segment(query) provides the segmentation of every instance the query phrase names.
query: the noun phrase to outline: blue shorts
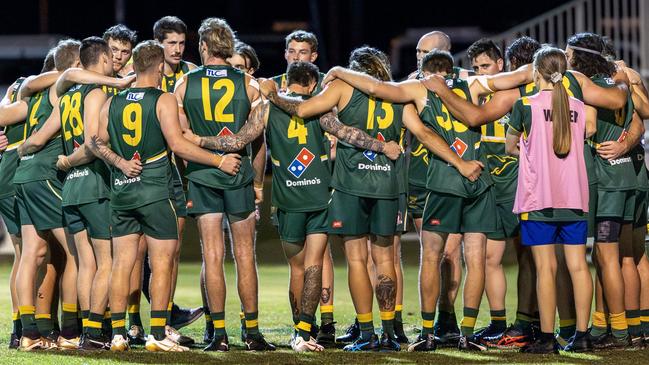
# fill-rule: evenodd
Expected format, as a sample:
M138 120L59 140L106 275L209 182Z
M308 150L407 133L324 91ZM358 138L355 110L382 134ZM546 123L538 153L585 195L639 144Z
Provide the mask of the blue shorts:
M551 222L541 221L532 221L526 220L521 222L521 241L524 246L529 246L553 244L585 244L587 240L588 226L588 221L582 221Z

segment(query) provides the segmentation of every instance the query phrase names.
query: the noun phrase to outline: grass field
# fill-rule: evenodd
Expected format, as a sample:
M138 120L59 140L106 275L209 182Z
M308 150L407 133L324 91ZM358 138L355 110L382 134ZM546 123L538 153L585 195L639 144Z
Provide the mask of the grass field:
M291 331L291 319L287 296L287 267L282 265L264 265L259 268L260 288L259 302L260 326L267 339L279 346L278 352L270 353L248 353L243 351L239 340L238 299L233 266L228 264L226 270L228 281L228 291L226 321L232 347L229 353L205 353L198 348L189 353L175 354L151 354L141 349L121 354L103 352L86 354L77 352L23 353L7 349L11 320L10 299L8 285L0 285L0 328L1 332L0 364L115 364L124 363L159 364L234 363L261 364L296 364L345 363L349 364L400 363L442 363L446 365L464 363L487 364L546 364L550 363L573 364L649 364L649 350L637 351L603 352L582 355L566 354L559 356L540 356L526 355L511 351L491 351L479 354L443 349L431 354L397 353L345 353L340 350L327 350L323 353L313 354L296 354L287 346ZM417 289L417 267L407 264L405 271L404 319L407 334L412 340L416 335L415 331L420 322ZM335 313L339 335L354 318L354 312L346 284L346 272L344 266L338 266L336 272ZM199 306L198 273L200 268L199 264L182 264L175 301L184 306ZM204 324L202 319L181 331L199 341L202 339ZM488 321L488 307L485 299L482 305L477 327L484 326ZM0 280L4 283L8 282L9 264L0 264ZM514 293L510 291L506 300L510 309L515 302ZM507 269L508 282L513 282L515 269ZM148 306L143 299L143 320L148 317ZM515 310L508 309L508 322L513 321ZM380 322L375 304L375 323L377 327ZM342 262L343 258L336 256L336 262ZM461 299L457 309L461 311Z

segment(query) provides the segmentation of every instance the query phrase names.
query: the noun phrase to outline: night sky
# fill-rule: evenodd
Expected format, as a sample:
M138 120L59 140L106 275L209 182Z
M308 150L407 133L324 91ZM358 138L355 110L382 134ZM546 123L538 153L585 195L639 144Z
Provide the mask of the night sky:
M496 34L568 1L552 0L523 2L519 1L424 1L400 0L390 5L384 1L357 0L267 1L250 0L246 1L202 1L180 0L143 1L125 0L125 24L138 32L138 40L151 39L153 22L164 15L176 15L185 21L189 28L188 43L186 58L197 63L196 31L202 19L211 16L223 17L229 22L240 38L256 48L260 56L262 65L258 76L270 76L282 72L286 66L283 57L283 44L278 42L287 32L273 32L273 24L278 21L305 22L319 35L321 45L321 56L317 63L324 69L336 64L344 64L350 51L355 47L367 44L389 52L391 39L402 35L407 28L478 27L487 34ZM41 33L40 4L48 3L47 33L64 35L80 39L92 35L101 35L104 30L115 23L115 1L41 0L18 1L8 6L3 3L3 10L0 14L0 35ZM404 53L407 58L405 68L414 67L414 47L412 53ZM463 50L467 45L457 43L452 52ZM313 17L311 9L317 9L320 17ZM28 67L39 68L39 64Z

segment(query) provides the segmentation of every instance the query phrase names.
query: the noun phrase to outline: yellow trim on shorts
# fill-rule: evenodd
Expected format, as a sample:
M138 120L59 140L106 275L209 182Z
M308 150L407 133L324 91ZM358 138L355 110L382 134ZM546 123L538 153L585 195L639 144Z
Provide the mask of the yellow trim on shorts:
M50 180L46 180L46 182L48 186L54 195L58 197L60 201L61 199L62 201L62 197L54 190L49 181Z
M171 200L172 199L168 199L168 201L170 205L176 219L176 220L178 219L176 211L174 205ZM170 305L171 307L173 303L170 303ZM167 309L170 310L170 309L171 308Z
M157 161L161 159L167 155L167 151L165 150L159 154L152 157L144 161L146 162L143 163L148 164Z
M8 145L5 151L6 152L8 152L16 149L25 141L23 140L16 142L12 144Z

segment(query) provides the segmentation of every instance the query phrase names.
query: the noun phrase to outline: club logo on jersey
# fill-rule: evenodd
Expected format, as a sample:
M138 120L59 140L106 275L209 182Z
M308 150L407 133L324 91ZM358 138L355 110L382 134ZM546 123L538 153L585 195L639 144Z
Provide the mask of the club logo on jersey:
M457 137L456 137L452 145L451 143L450 149L454 151L458 156L462 157L465 153L467 151L468 145L463 141Z
M453 86L453 79L447 79L445 80L447 87L452 88Z
M206 75L209 77L227 77L227 70L223 69L222 70L218 70L206 69Z
M300 178L314 159L315 155L306 148L302 148L302 149L297 155L292 162L288 167L288 171L297 178Z
M136 160L141 161L141 156L137 150L133 155L131 159L132 160Z
M378 154L378 153L374 151L366 150L363 154L369 161L374 162ZM381 132L379 132L376 138L377 140L385 142L385 139Z
M231 136L235 134L229 129L230 128L224 127L217 135L217 137L227 136ZM223 155L226 153L222 151L216 151L217 154L222 156Z
M129 92L127 95L126 100L129 101L139 101L143 99L145 93L143 92L136 92L138 93Z

